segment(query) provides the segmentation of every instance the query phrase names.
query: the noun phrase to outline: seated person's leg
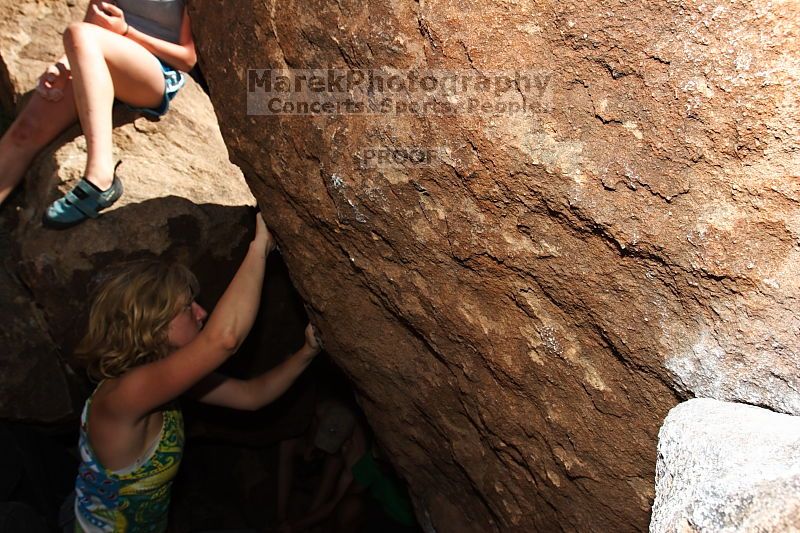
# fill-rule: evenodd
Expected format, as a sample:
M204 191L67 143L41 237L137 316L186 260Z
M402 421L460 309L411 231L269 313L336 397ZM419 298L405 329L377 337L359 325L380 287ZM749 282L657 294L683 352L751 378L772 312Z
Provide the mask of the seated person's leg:
M44 223L54 227L63 228L79 223L89 217L96 218L99 211L112 205L122 194L122 187L114 172L112 136L112 109L115 97L132 105L147 107L159 106L164 97L165 82L160 63L151 53L138 43L93 24L80 22L69 25L64 34L64 43L72 72L75 103L86 140L88 155L84 177L74 190L52 204L45 213Z
M0 140L0 204L2 204L23 177L34 157L63 131L77 121L77 112L74 101L72 82L67 81L58 100L52 101L46 99L36 91Z

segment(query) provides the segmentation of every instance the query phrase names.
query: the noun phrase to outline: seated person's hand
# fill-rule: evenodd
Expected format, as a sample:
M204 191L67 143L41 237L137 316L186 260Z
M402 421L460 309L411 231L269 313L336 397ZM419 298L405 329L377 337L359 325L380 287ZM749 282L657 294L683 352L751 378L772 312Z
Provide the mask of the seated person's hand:
M61 100L63 96L63 92L69 78L70 74L65 65L59 62L49 66L39 78L36 90L41 96L47 100L54 102Z
M123 36L128 31L128 24L125 19L123 11L116 5L106 2L98 2L91 5L89 12L89 17L88 22L96 25Z
M305 343L307 347L316 353L320 352L322 348L321 342L313 325L309 323L305 330Z

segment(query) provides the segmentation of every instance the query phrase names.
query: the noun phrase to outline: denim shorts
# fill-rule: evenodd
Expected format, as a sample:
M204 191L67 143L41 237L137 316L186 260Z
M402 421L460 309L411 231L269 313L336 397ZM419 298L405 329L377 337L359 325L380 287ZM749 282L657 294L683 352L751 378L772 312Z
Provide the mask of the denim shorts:
M164 62L160 59L156 58L159 62L162 70L165 81L165 92L161 103L158 107L152 108L141 108L124 104L129 108L137 112L158 118L164 115L168 110L170 102L178 92L186 84L185 75Z

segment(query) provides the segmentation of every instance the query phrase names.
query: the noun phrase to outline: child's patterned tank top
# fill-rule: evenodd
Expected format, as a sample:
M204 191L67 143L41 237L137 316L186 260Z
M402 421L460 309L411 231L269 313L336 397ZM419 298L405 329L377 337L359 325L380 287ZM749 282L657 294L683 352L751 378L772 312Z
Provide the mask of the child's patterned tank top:
M89 533L130 531L159 533L166 531L172 481L176 474L181 460L184 444L184 433L182 413L174 403L163 410L163 424L161 434L156 446L142 464L130 469L111 471L102 466L91 448L88 437L88 414L92 400L91 396L85 404L81 419L79 446L82 460L76 481L76 498L75 503L76 531Z

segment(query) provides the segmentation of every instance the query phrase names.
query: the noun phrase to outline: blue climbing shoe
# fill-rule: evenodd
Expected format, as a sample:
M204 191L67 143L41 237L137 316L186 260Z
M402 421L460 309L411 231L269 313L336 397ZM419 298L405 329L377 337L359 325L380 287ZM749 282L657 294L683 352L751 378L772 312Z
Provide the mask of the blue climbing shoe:
M57 229L63 229L71 227L89 218L97 218L102 210L110 206L119 199L123 192L122 182L116 174L116 169L120 163L116 164L112 186L103 192L98 189L83 177L74 188L63 197L52 203L43 215L43 225Z

